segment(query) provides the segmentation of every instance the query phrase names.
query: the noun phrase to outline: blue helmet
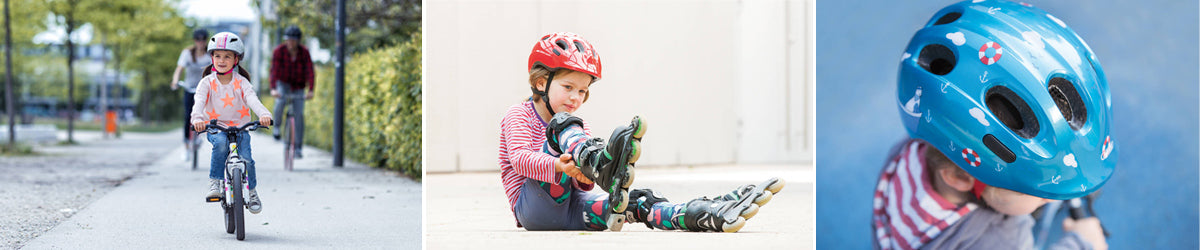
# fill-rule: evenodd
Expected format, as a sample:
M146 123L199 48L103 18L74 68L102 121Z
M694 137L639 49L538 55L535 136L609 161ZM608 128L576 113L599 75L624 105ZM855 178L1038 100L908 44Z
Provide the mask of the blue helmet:
M1043 198L1062 200L1084 196L1104 185L1114 171L1117 160L1116 146L1110 135L1111 103L1108 84L1098 60L1086 43L1060 20L1042 10L1027 4L996 0L968 0L944 8L936 13L923 28L917 31L905 49L899 68L897 92L901 119L911 137L923 140L937 148L961 168L983 183Z

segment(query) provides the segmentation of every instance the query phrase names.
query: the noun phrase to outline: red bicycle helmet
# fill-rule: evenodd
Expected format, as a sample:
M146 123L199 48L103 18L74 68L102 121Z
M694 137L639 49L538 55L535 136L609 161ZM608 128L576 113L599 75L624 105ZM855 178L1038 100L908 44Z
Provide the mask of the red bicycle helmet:
M602 66L598 55L592 45L577 34L566 32L558 32L543 36L534 46L529 57L528 66L528 71L532 72L537 66L545 67L551 71L546 82L552 82L556 69L567 69L586 73L593 77L592 82L598 81L601 77ZM555 112L550 105L547 93L551 84L546 84L544 91L531 86L533 92L541 97L552 116Z

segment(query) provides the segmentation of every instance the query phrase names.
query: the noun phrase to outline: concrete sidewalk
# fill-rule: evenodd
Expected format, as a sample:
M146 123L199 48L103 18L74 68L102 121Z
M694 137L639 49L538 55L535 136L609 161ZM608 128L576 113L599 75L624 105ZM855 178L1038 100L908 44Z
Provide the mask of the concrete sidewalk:
M737 233L704 233L652 230L641 224L627 224L621 232L558 231L554 232L533 232L517 227L503 190L498 172L443 174L427 174L424 179L427 186L428 223L425 232L428 249L559 249L581 247L588 249L614 248L629 249L713 249L719 246L737 246L741 249L811 249L814 244L814 171L811 165L796 166L721 166L688 168L676 167L643 168L637 171L634 188L651 188L661 193L673 202L681 203L702 196L713 196L728 192L742 184L757 183L772 177L781 177L788 181L787 186Z
M277 249L317 248L417 249L421 248L421 184L408 178L348 161L344 170L331 167L331 155L313 148L305 148L306 158L297 161L293 173L282 170L282 144L255 132L252 141L253 156L256 161L259 193L263 200L264 211L257 215L246 213L246 241L237 241L233 235L225 233L222 211L217 203L205 203L202 198L207 191L209 145L205 142L200 155L202 164L197 171L190 170L190 162L181 161L182 146L172 151L134 177L48 232L24 246L28 249L145 249L177 248L192 249L238 248Z

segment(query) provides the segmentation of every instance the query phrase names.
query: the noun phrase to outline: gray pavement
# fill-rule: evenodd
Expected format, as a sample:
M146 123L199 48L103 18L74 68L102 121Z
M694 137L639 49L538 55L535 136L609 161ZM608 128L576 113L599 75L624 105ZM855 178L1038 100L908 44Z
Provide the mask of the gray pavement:
M78 249L243 248L276 249L317 248L417 249L421 248L421 184L408 178L348 161L344 169L331 168L331 155L313 148L305 148L306 158L297 161L293 173L282 169L282 144L272 141L269 136L255 133L252 142L254 158L257 162L258 188L264 204L264 211L257 215L246 213L246 241L237 241L232 234L225 234L221 210L217 204L204 202L203 197L207 190L207 164L194 171L180 157L183 147L172 144L175 149L159 157L132 178L44 234L25 245L26 249ZM200 160L210 159L207 141L201 150Z
M725 193L742 184L757 183L772 177L781 177L788 181L787 186L737 233L704 233L652 230L641 224L627 224L621 232L556 231L550 232L534 232L515 227L515 221L501 185L499 172L440 174L427 174L424 179L427 186L427 221L425 235L428 249L562 249L567 248L600 249L604 248L637 249L711 249L736 246L740 249L811 249L814 245L814 171L812 165L786 166L739 166L681 167L648 167L637 170L634 188L651 188L661 193L673 202L684 202L702 196L712 196Z
M23 156L0 156L0 249L16 249L41 235L124 182L180 143L169 134L127 133L120 139L102 139L100 132L78 131L74 134L79 145L38 144L32 145L36 154ZM66 138L65 130L61 135L62 141Z

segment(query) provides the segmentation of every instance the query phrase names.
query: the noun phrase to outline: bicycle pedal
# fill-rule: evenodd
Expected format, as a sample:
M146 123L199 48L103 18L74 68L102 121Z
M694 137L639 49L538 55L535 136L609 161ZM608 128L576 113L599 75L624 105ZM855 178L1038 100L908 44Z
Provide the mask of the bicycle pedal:
M210 203L217 202L222 202L222 198L220 197L208 197L210 198L206 198L206 202Z

